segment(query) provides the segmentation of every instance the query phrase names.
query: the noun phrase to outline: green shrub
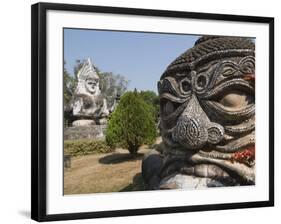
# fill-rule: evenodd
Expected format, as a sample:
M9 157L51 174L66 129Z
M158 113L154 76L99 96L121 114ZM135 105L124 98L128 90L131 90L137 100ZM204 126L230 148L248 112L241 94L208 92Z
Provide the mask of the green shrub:
M155 118L156 124L158 120L160 115L160 104L159 97L154 91L146 90L147 91L143 91L139 92L140 97L148 104L150 105L150 107L151 111Z
M86 140L65 140L64 143L64 154L67 155L75 156L82 155L94 154L101 153L108 153L114 151L103 141L99 141L84 139Z
M116 109L112 114L109 121L106 133L106 140L107 144L111 147L121 146L128 149L131 154L136 154L139 148L143 144L151 144L155 141L156 137L156 125L153 112L152 114L151 106L145 102L136 91L134 92L127 92L122 96L118 105Z

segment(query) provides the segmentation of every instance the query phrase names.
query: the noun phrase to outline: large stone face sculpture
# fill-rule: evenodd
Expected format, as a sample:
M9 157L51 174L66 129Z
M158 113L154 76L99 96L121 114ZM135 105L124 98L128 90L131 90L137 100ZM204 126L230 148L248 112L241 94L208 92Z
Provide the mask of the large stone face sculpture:
M198 39L193 48L189 49L169 65L158 84L160 98L161 132L163 141L160 146L160 153L155 151L143 159L142 172L147 189L198 188L221 186L228 186L251 185L255 184L255 48L254 42L248 38L230 37L207 36Z
M76 126L76 125L80 126L92 124L97 123L101 123L105 121L109 114L107 107L107 103L105 98L101 94L99 83L99 77L91 62L89 58L83 65L79 71L77 75L78 79L78 83L74 94L73 105L73 115L79 119L74 121L73 125Z

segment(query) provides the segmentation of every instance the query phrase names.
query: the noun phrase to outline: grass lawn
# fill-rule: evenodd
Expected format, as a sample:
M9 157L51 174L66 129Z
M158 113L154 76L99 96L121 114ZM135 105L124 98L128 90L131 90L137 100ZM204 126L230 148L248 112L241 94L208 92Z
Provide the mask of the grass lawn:
M119 149L116 152L112 153L97 154L73 157L71 159L71 168L64 168L64 194L76 194L99 193L109 192L132 191L137 191L144 190L144 187L141 172L141 164L143 155L151 149L141 148L137 157L132 157L127 150Z

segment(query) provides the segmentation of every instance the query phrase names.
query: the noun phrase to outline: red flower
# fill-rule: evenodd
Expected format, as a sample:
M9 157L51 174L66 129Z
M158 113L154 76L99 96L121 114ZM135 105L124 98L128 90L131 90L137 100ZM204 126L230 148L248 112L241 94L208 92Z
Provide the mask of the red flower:
M236 161L237 162L248 164L252 164L254 162L255 158L255 146L250 146L250 147L245 149L242 151L237 152L233 153L231 160L232 162Z
M255 74L246 74L243 79L246 81L249 81L254 83L255 81Z

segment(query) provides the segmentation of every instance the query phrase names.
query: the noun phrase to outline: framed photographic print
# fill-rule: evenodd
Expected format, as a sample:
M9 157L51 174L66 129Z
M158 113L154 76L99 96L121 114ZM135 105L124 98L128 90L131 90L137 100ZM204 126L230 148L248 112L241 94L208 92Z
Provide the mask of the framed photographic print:
M154 214L226 209L274 206L274 18L143 9L45 3L39 3L32 6L32 215L32 219L43 221Z

